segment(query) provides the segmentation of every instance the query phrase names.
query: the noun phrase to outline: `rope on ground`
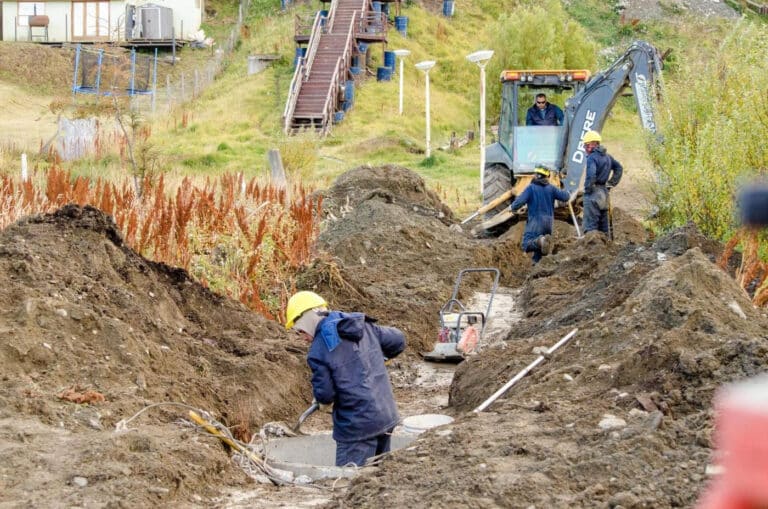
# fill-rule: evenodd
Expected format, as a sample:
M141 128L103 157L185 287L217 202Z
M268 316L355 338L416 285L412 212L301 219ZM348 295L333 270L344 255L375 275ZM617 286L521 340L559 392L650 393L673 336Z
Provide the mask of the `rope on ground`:
M275 468L267 464L266 459L255 452L250 444L246 444L234 438L229 429L221 423L213 418L209 413L199 409L182 403L170 402L163 402L148 405L129 418L121 420L117 423L115 432L120 433L137 430L134 428L128 428L128 424L150 409L161 406L174 406L186 409L190 418L197 426L197 430L203 430L225 443L233 450L232 461L238 466L250 477L259 482L270 482L276 485L291 484L305 485L311 483L311 479L304 476L294 476L293 472Z

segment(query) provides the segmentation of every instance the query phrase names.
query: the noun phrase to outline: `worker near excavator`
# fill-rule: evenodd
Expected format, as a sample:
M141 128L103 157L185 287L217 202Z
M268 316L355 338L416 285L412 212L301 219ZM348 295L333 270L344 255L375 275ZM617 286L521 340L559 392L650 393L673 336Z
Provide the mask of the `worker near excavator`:
M608 154L605 148L601 144L601 136L597 131L591 130L585 133L582 140L587 157L586 164L586 175L584 185L583 208L583 229L585 233L596 230L609 234L610 220L609 216L610 202L609 189L618 185L622 177L623 167L618 161Z
M333 437L336 443L336 466L352 465L363 466L368 458L390 451L391 433L400 420L385 361L398 355L405 349L405 336L398 328L376 325L376 320L362 313L349 313L329 310L326 300L312 291L299 291L288 300L286 311L286 328L297 330L310 345L306 360L312 372L311 383L314 397L321 410L333 413Z
M532 259L534 264L538 263L544 255L550 254L554 247L552 233L554 218L554 204L556 200L567 202L571 198L567 192L549 183L550 170L544 167L537 167L534 172L534 179L513 202L510 207L514 212L527 204L527 220L523 236L522 245L524 252L533 252Z
M556 105L548 102L546 94L540 93L535 96L535 103L528 110L526 116L526 126L557 126L563 124L564 116L562 109Z

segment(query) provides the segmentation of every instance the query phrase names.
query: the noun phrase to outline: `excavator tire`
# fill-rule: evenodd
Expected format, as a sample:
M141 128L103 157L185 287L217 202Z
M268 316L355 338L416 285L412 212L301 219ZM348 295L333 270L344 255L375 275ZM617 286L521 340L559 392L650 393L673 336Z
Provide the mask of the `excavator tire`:
M487 204L507 191L512 188L513 179L511 170L502 164L494 164L486 167L483 182L483 204ZM484 231L487 236L498 236L505 232L513 224L513 220L496 226ZM492 218L497 214L510 206L511 200L499 205L485 214L485 219L487 220Z

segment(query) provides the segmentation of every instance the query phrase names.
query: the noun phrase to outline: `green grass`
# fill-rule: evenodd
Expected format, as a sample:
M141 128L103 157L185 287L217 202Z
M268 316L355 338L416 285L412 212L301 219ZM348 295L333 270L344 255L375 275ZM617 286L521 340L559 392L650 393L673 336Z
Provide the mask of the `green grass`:
M479 147L476 135L475 141L456 150L443 150L454 131L459 137L479 126L479 69L464 58L478 49L492 49L496 52L487 69L488 127L498 120L499 71L508 67L586 67L596 71L611 62L634 39L643 38L663 50L671 49L664 77L672 81L683 63L713 54L733 23L714 20L696 20L670 15L666 21L620 27L614 1L574 0L569 2L522 0L501 3L488 0L473 0L457 6L455 18L444 18L412 2L404 2L401 14L409 17L408 38L403 38L390 26L388 49L405 48L412 52L405 60L403 116L398 114L398 73L388 82L377 82L374 77L360 81L355 88L355 105L324 140L306 136L286 138L282 133L282 114L292 74L294 15L308 15L321 8L319 3L294 4L287 12L281 12L277 1L255 0L245 17L241 43L227 61L227 69L195 101L153 122L151 144L159 152L162 168L175 176L190 174L203 177L232 171L266 178L269 174L266 155L269 149L279 148L290 176L320 187L328 186L336 176L359 165L398 164L420 173L433 188L439 188L448 205L463 213L479 205ZM645 152L645 136L641 133L631 98L620 100L606 123L604 136L619 153L635 156ZM213 0L207 4L216 14L205 21L204 30L215 38L226 37L238 15L235 1ZM413 64L427 58L438 62L430 73L432 158L425 158L425 77ZM280 57L263 73L247 76L247 56L260 53L275 54ZM198 62L211 53L184 49L180 55L182 63ZM382 45L372 45L373 68L384 59ZM112 157L92 172L110 173L105 166L121 166L119 159ZM76 163L84 173L88 163Z

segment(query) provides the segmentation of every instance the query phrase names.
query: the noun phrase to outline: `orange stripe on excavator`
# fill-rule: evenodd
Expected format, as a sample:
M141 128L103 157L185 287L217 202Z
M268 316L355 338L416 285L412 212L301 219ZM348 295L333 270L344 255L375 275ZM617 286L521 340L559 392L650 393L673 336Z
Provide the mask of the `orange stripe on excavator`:
M586 81L590 76L590 71L582 69L562 69L558 70L506 70L501 72L501 81L508 81L519 80L523 76L532 75L537 76L535 75L571 76L574 81Z

